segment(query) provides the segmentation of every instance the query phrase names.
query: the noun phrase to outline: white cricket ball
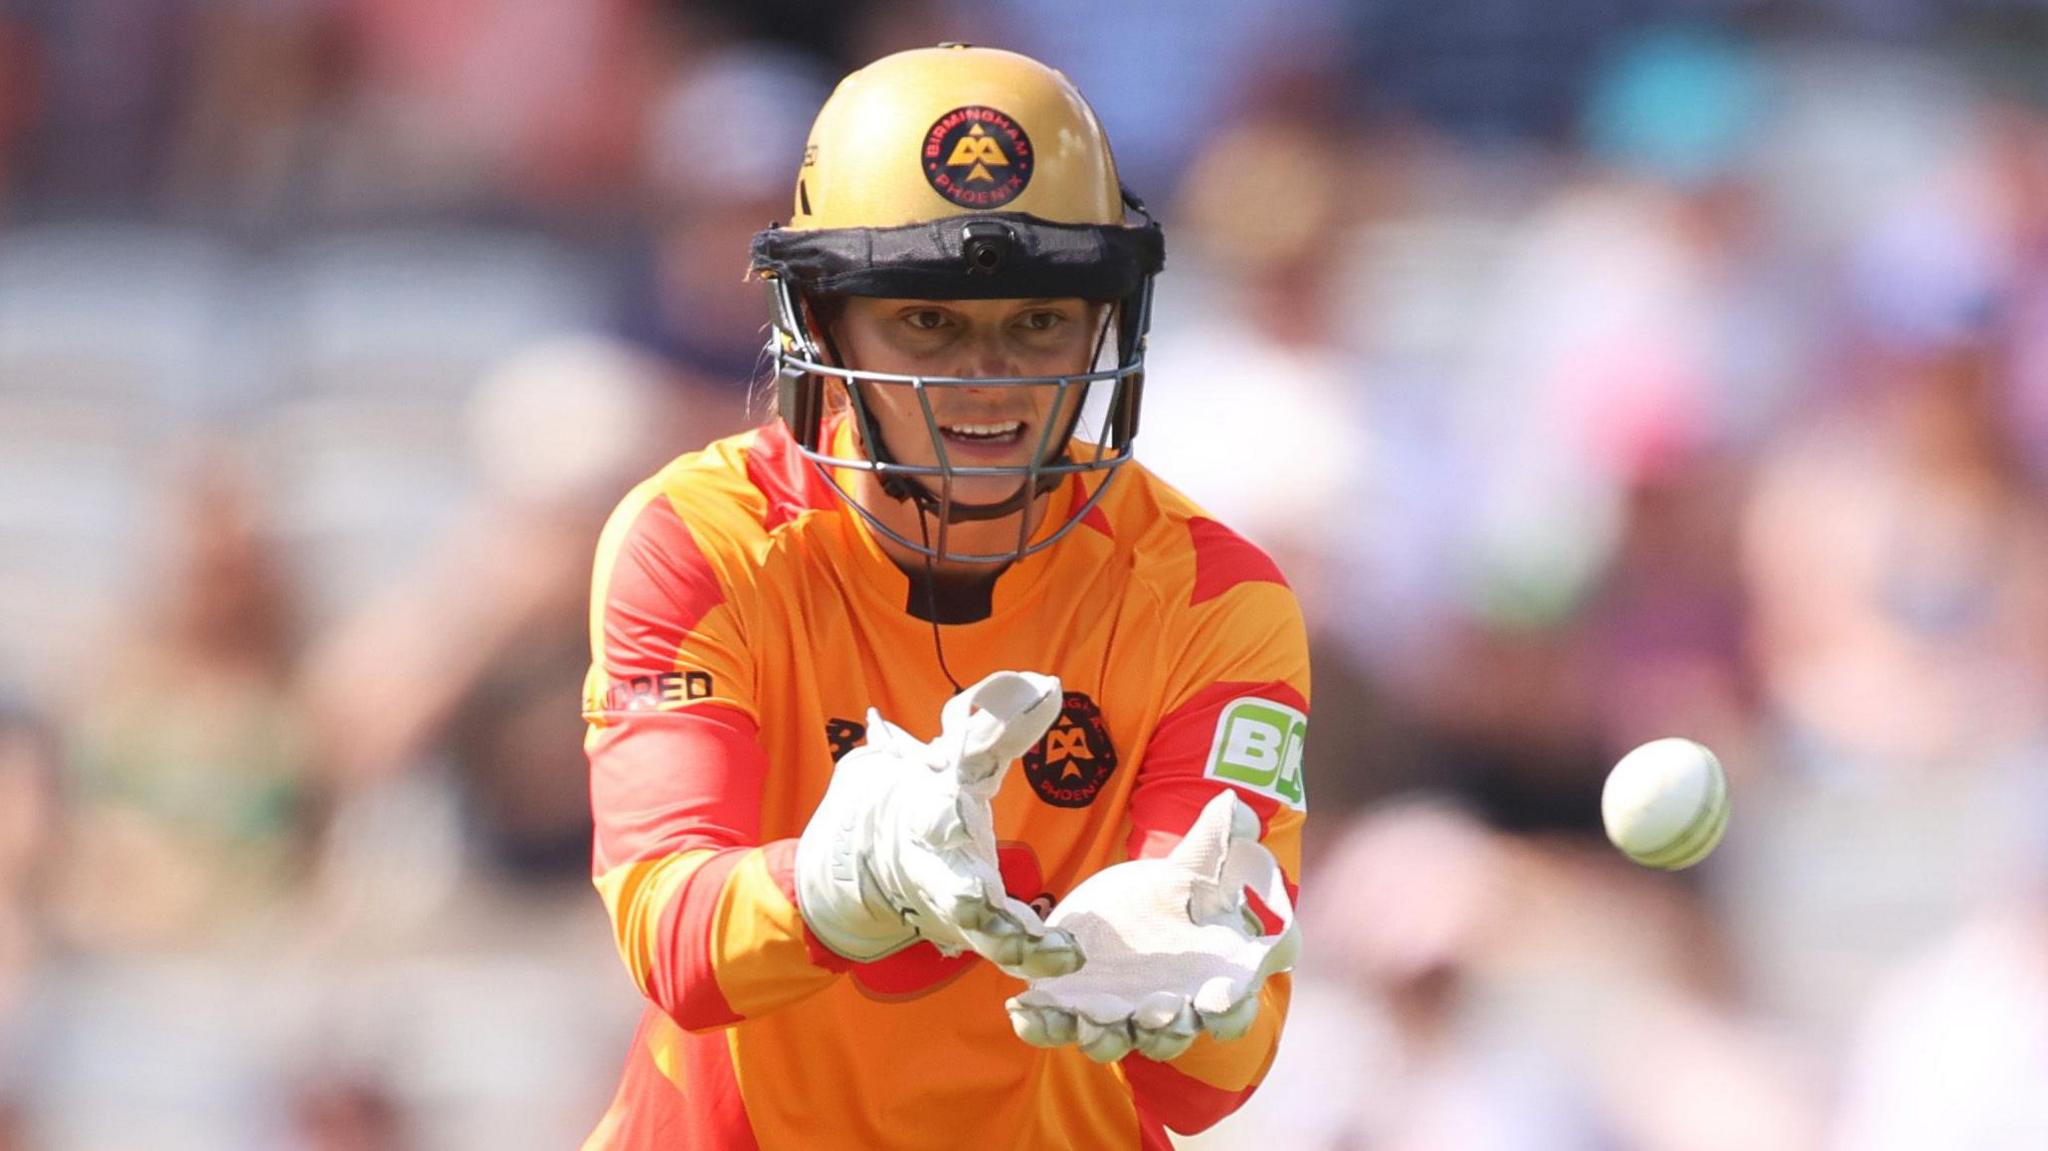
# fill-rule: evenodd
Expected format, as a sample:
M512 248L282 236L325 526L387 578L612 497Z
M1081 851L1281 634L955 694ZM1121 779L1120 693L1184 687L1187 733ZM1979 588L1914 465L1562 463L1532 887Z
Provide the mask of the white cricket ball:
M1607 835L1617 848L1642 866L1678 871L1698 863L1716 848L1726 829L1730 808L1727 780L1718 760L1708 748L1693 740L1673 737L1647 742L1625 755L1610 772L1602 793L1602 815Z

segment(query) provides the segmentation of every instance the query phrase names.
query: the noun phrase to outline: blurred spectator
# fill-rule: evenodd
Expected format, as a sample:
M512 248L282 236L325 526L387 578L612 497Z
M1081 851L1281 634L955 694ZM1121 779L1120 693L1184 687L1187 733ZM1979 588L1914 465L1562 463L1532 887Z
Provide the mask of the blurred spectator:
M2023 804L2026 832L2016 850L2001 859L1998 878L1974 891L1975 910L1966 922L1892 966L1860 1012L1843 1065L1838 1111L1829 1146L1840 1151L1905 1151L1911 1147L1952 1146L2014 1151L2048 1144L2048 1096L2039 1087L2048 1080L2048 772L2038 758L2013 797Z
M1263 74L1293 68L1316 71L1338 66L1341 5L1329 0L1136 0L1107 6L1082 0L1015 0L987 8L992 44L1016 49L1060 69L1092 96L1115 148L1121 179L1143 198L1160 202L1192 160L1241 109L1243 97Z
M769 43L808 57L832 62L826 72L839 76L892 52L949 41L997 43L981 33L990 16L980 5L952 0L658 0L671 23L673 38L682 44L685 57L699 45L727 46Z
M703 390L705 404L722 403L737 416L757 371L766 337L766 296L761 286L747 280L747 255L753 234L770 222L789 219L795 194L788 177L805 144L812 120L830 91L830 75L818 60L786 49L742 45L699 58L672 76L651 108L641 154L642 175L656 231L627 301L625 332L671 361L684 386Z
M25 20L9 5L0 5L0 222L4 222L15 188L21 163L21 141L35 121L39 107L37 86L38 44Z
M118 211L142 205L160 188L173 123L188 76L185 52L195 0L12 0L16 26L28 30L33 66L24 78L9 77L0 66L0 91L30 85L27 189L36 199L76 210L84 205ZM12 59L0 50L0 65ZM0 93L0 111L9 101Z
M342 95L345 76L340 0L216 0L191 14L191 72L165 173L170 202L191 216L233 228L275 228L301 215Z
M0 1094L0 1151L29 1151L33 1146L25 1130L20 1109L4 1096Z
M2000 326L2001 276L1961 215L1917 213L1890 221L1863 249L1852 270L1852 329L1841 387L1782 437L1763 464L1744 554L1759 597L1761 638L1772 688L1792 720L1831 746L1899 769L1947 763L2032 738L2044 713L2040 689L2048 660L2048 517L2010 431Z
M2048 109L2006 103L1989 110L1982 173L1991 246L2008 254L2011 286L2001 327L2010 349L2003 368L2017 443L2036 484L2048 485Z
M2003 370L2002 281L1988 246L1970 242L1976 221L1967 204L1923 205L1876 231L1852 262L1849 333L1839 386L1783 435L1762 463L1741 552L1756 607L1755 638L1784 772L1759 781L1731 863L1729 899L1761 996L1827 1047L1885 965L1955 924L2026 829L2019 821L2048 745L2048 512L2013 440Z
M1380 595L1350 631L1409 712L1425 721L1420 782L1457 791L1500 829L1594 836L1601 776L1617 755L1642 739L1684 730L1712 739L1743 739L1753 696L1739 638L1744 608L1731 552L1734 519L1724 510L1741 489L1739 448L1788 390L1797 345L1784 337L1796 314L1769 281L1775 270L1744 161L1760 124L1759 64L1744 47L1708 36L1654 33L1617 44L1613 63L1588 74L1594 88L1583 121L1596 149L1552 188L1539 170L1523 176L1523 188L1546 193L1495 229L1471 208L1466 232L1434 236L1423 256L1451 257L1483 240L1488 263L1451 308L1456 352L1434 368L1434 386L1406 387L1370 413L1391 423L1378 496L1388 530L1367 530L1353 562ZM1421 207L1436 220L1457 219L1439 197Z
M1343 535L1367 529L1375 510L1363 485L1374 460L1365 370L1348 335L1349 308L1339 263L1331 258L1375 212L1373 173L1357 155L1355 137L1313 106L1255 114L1210 138L1176 199L1175 264L1189 273L1177 287L1169 278L1150 343L1143 435L1137 452L1146 465L1276 557L1314 619L1330 615L1321 569Z
M50 860L59 840L58 784L61 761L56 732L24 706L0 698L0 1071L4 1071L13 1025L28 996L43 945L43 896L54 873Z
M1350 69L1366 99L1449 132L1473 146L1502 148L1561 141L1572 128L1591 72L1609 45L1655 16L1682 8L1684 0L1579 0L1535 6L1490 3L1478 0L1419 5L1393 0L1363 0L1348 7L1349 40L1356 55Z
M286 1151L404 1151L413 1144L404 1135L403 1119L398 1104L387 1091L373 1083L346 1080L335 1082L306 1083L294 1095L291 1107L291 1135Z
M72 753L68 791L77 810L66 863L59 874L66 928L74 938L90 947L125 949L203 945L252 926L280 907L298 879L306 800L305 733L288 689L297 612L291 578L263 527L257 496L231 457L215 452L190 465L177 479L163 512L167 553L152 583L137 595L129 630L104 643L91 680L63 700Z
M331 207L347 211L490 206L506 203L543 207L588 207L608 204L630 171L638 108L655 70L660 41L650 33L648 0L598 0L569 4L482 0L422 5L405 0L317 0L337 6L351 64L350 91L335 134L325 142L322 159Z
M1911 1151L1933 1147L1964 1147L1989 1151L2023 1151L2048 1144L2048 1037L2048 913L2040 903L1986 915L1894 971L1874 998L1848 1059L1841 1112L1829 1146L1841 1151Z
M1768 106L1767 78L1756 46L1727 32L1684 24L1657 24L1615 39L1592 73L1577 127L1587 153L1608 164L1646 174L1678 188L1700 187L1725 180L1738 162L1755 149L1757 131Z
M494 877L587 881L590 819L575 700L588 662L587 605L589 562L604 516L626 489L704 433L703 416L679 408L658 367L634 353L591 336L537 345L512 357L481 384L469 410L470 455L484 492L426 567L337 625L310 653L305 676L327 771L344 795L371 793L396 776L441 762L450 765L464 798L479 859Z
M1682 454L1728 444L1761 425L1792 377L1779 326L1799 318L1783 290L1773 290L1768 239L1751 209L1754 194L1741 161L1757 127L1755 61L1733 44L1653 36L1636 52L1623 54L1596 93L1585 118L1607 164L1588 168L1561 186L1520 230L1477 317L1471 374L1454 397L1456 446L1478 465L1468 497L1464 571L1472 607L1481 617L1527 624L1558 620L1576 607L1613 557L1623 523L1625 490L1640 474ZM1751 298L1769 300L1773 309L1753 312Z
M1731 1000L1715 966L1718 944L1707 921L1671 885L1641 880L1608 854L1590 856L1495 836L1460 811L1431 801L1403 801L1354 821L1317 868L1301 913L1317 948L1303 959L1288 1033L1267 1084L1229 1126L1193 1144L1204 1149L1265 1146L1396 1151L1486 1151L1613 1146L1649 1151L1812 1147L1817 1117L1800 1071Z
M1761 693L1745 632L1750 609L1737 558L1738 524L1746 474L1727 454L1674 449L1643 466L1624 494L1624 520L1613 561L1589 598L1583 617L1585 660L1580 674L1594 687L1593 718L1600 755L1586 766L1600 772L1643 741L1680 733L1715 747L1725 762L1749 764Z
M1441 789L1465 801L1494 828L1513 834L1589 838L1598 835L1598 799L1603 767L1594 720L1598 686L1589 680L1579 630L1565 627L1513 627L1466 623L1446 628L1439 659L1414 680L1401 685L1400 700L1423 724L1422 777L1410 783Z

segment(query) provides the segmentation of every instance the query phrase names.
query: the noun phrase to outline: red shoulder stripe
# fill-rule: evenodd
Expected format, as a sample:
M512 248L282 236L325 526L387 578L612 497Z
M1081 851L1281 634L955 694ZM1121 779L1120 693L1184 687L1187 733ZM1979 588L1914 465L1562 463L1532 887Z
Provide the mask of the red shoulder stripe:
M659 674L674 670L676 656L686 636L702 617L725 600L717 575L668 498L658 494L638 514L612 565L603 612L607 666L614 676L631 672Z
M829 509L838 499L828 482L811 462L801 454L786 427L779 421L759 430L745 450L745 465L748 479L766 498L767 505L763 515L763 527L771 531L795 519L802 511Z
M1195 553L1196 577L1189 605L1197 605L1221 595L1239 584L1250 582L1268 582L1287 587L1287 582L1274 561L1262 550L1217 521L1196 516L1188 521L1190 541Z

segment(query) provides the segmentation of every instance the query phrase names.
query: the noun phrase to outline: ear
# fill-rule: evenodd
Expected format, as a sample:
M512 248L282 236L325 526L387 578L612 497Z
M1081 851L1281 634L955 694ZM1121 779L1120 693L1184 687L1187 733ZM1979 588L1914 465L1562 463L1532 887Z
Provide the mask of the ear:
M824 381L823 394L824 411L828 419L843 415L852 407L847 392L847 383L843 380L835 377Z

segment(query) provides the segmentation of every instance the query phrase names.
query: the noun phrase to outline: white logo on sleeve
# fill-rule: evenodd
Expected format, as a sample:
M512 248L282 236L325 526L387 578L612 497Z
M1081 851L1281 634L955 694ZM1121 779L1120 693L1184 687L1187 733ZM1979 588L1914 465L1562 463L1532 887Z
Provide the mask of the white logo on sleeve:
M1204 775L1273 797L1296 809L1305 810L1306 804L1302 761L1307 721L1303 712L1279 703L1254 696L1231 701L1221 713Z

